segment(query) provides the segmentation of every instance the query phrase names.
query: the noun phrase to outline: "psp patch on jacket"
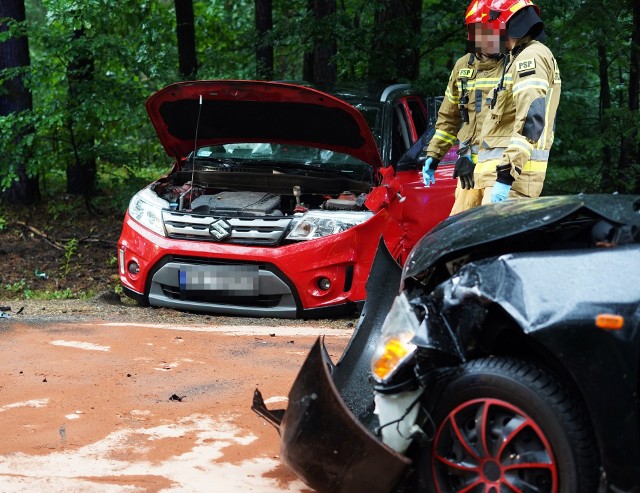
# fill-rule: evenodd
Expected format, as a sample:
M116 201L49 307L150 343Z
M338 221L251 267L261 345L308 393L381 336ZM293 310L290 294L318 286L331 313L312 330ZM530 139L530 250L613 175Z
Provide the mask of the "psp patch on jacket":
M535 73L536 63L535 59L531 58L531 59L516 61L516 70L520 77L526 76Z
M470 68L461 68L459 72L458 77L461 78L472 78L474 74L474 69Z

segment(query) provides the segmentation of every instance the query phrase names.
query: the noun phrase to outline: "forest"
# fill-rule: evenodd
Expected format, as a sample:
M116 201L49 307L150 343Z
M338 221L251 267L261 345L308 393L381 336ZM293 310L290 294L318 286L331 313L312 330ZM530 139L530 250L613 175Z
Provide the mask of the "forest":
M139 0L131 2L104 0L1 0L0 5L0 196L3 203L29 205L63 193L84 196L89 208L96 197L104 197L123 211L131 194L171 165L148 119L143 102L157 90L175 81L201 79L246 79L308 81L321 87L341 82L410 82L429 95L442 96L453 64L466 50L465 12L467 0ZM639 81L640 77L640 3L636 0L544 0L539 2L548 37L546 43L557 58L564 83L544 194L613 192L640 193Z

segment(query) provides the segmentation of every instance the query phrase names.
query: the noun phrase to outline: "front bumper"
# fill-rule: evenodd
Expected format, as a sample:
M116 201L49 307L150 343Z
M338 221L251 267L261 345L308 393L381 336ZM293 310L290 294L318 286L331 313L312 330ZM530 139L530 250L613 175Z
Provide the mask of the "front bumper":
M345 404L333 381L330 370L333 366L324 346L319 339L312 348L289 394L289 405L285 412L267 410L259 390L255 391L252 409L277 427L281 437L280 455L285 464L307 484L319 492L379 493L392 491L403 477L411 463L409 459L386 446L361 423Z
M309 317L340 315L353 310L362 304L365 297L365 284L375 252L375 246L370 244L370 238L378 238L389 219L386 214L380 214L361 225L335 236L278 247L265 247L206 242L162 237L137 224L127 213L118 245L120 280L125 292L152 305L186 310L245 316L264 316L294 318L302 315ZM257 269L257 293L242 296L205 290L197 292L181 290L180 273L191 268L208 269L210 277L215 278L219 269L250 267ZM139 266L133 271L128 267L132 264ZM320 287L328 282L329 288Z

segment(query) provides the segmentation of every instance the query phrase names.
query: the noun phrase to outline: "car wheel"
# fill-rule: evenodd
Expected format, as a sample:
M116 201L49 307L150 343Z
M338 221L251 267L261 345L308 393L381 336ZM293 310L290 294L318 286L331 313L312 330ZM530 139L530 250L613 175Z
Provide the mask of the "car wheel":
M472 361L461 367L461 371L448 383L433 413L436 432L433 442L423 450L418 465L419 484L439 493L588 493L596 491L598 478L598 462L596 448L590 426L580 405L554 376L532 364L507 358L489 358Z

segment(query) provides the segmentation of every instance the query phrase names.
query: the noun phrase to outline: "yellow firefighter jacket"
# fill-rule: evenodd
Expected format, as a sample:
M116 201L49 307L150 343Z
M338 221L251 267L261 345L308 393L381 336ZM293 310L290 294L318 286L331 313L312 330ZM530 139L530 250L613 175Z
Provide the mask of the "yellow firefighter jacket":
M444 156L457 139L460 143L459 155L470 157L475 163L478 155L478 136L488 108L484 103L492 89L498 84L503 71L503 58L490 58L473 54L466 54L457 61L451 73L443 101L439 110L438 117L435 127L435 133L426 150L426 155L440 160ZM463 115L468 114L468 122L463 122Z
M496 180L496 168L507 171L514 180L511 189L530 197L537 197L541 193L546 171L549 154L554 138L555 122L561 89L560 73L556 62L550 50L540 42L528 41L514 49L506 61L505 76L496 89L488 116L484 121L480 134L480 147L477 164L474 170L475 188L492 187Z

